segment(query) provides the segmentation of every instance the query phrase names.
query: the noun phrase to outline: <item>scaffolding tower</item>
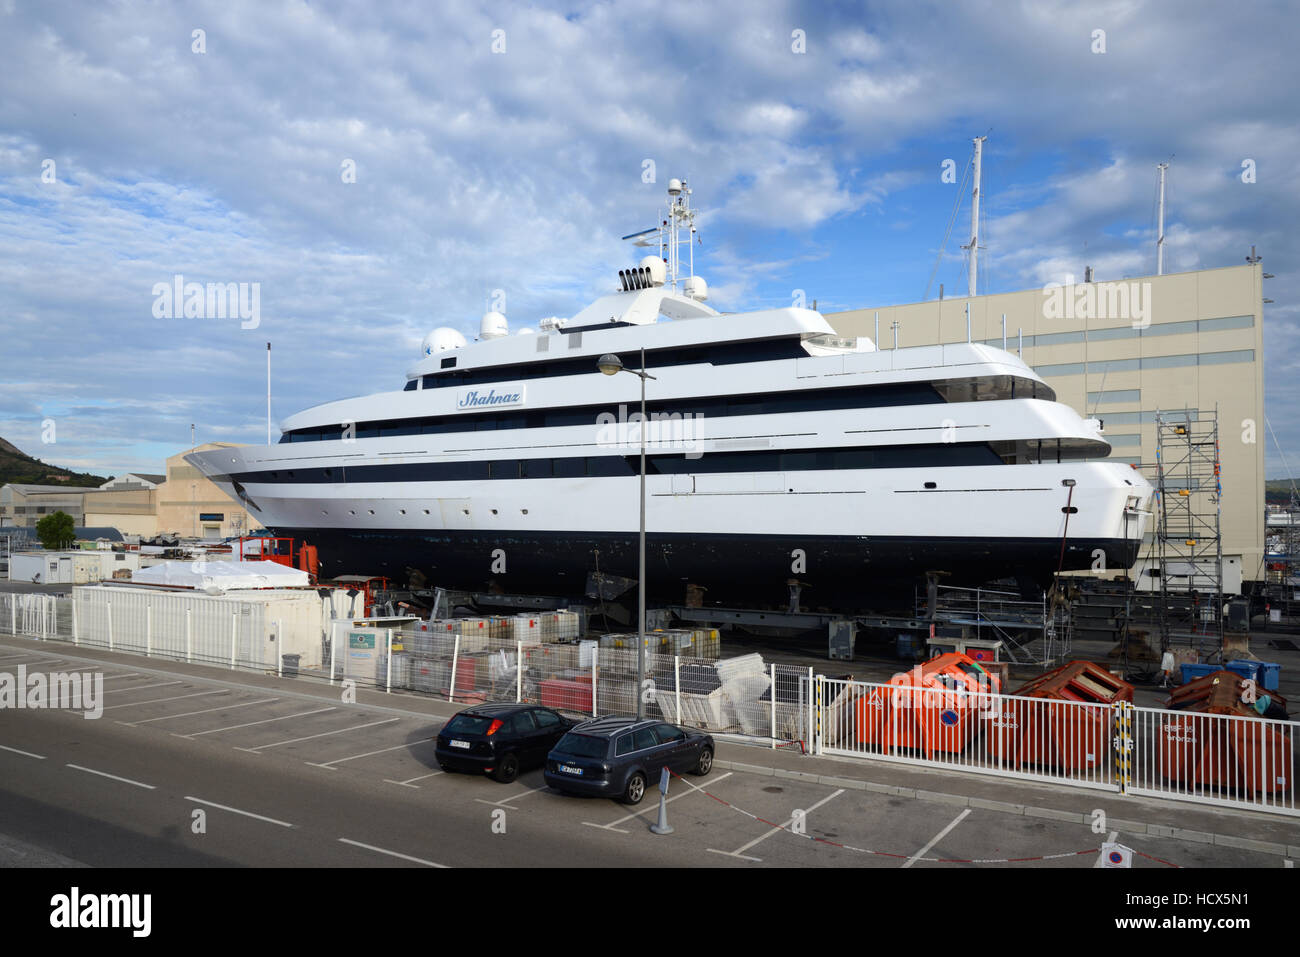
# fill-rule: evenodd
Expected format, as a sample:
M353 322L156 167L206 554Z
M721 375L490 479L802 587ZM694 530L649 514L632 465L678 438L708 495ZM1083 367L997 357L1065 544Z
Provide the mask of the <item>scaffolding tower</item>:
M1300 611L1300 601L1296 600L1300 592L1300 584L1297 579L1300 574L1300 498L1293 489L1288 505L1284 508L1266 511L1266 594L1271 611L1277 609L1282 620L1291 622Z
M1162 653L1175 645L1191 645L1205 660L1223 652L1223 599L1221 521L1221 468L1216 407L1214 413L1189 410L1156 413L1157 440L1156 459L1158 514L1156 540L1160 566L1160 621Z

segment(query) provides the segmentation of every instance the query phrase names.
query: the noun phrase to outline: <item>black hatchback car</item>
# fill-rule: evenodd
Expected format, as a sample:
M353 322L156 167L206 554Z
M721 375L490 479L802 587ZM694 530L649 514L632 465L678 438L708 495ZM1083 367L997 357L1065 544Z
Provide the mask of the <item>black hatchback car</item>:
M641 801L648 787L658 783L662 766L678 773L708 774L713 765L714 743L711 735L654 720L609 717L590 720L577 725L563 737L547 757L544 774L546 785L563 793L614 797L633 806Z
M458 713L436 735L436 758L443 771L464 771L488 773L498 782L509 783L522 771L542 765L548 753L576 723L551 709L529 704L482 704Z

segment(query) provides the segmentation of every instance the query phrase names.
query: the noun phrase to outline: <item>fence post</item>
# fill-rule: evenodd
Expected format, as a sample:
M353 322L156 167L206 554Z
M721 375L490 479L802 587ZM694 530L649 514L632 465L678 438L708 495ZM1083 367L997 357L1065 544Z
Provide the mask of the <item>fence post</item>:
M152 656L152 607L151 603L146 603L146 656Z
M824 687L825 675L817 675L815 711L815 748L818 755L823 754L823 733L825 692Z
M230 669L235 669L236 660L238 629L238 611L233 611L232 616L231 646Z
M192 663L193 659L192 646L192 609L187 607L185 611L185 630L186 652L186 661Z
M460 635L456 634L454 640L452 665L449 686L448 700L454 704L455 688L457 677Z
M78 645L79 641L78 627L77 608L75 595L71 603L71 619L72 635L74 646Z
M522 703L522 680L523 670L522 641L517 641L516 674L516 703Z
M11 596L10 600L11 618L11 634L17 636L17 601L18 597L16 594Z
M812 749L813 733L813 694L814 670L812 666L808 666L807 699L807 722L805 726L806 748L806 753L811 753Z
M108 646L110 651L114 650L113 622L112 609L112 602L106 602L107 620Z
M338 633L338 623L331 618L330 629L330 685L333 686L336 679L336 652Z
M770 664L770 678L771 684L770 693L771 715L771 728L770 732L771 738L771 749L776 750L776 706L777 702L775 661Z
M391 693L392 679L392 643L393 629L390 628L386 630L386 641L387 645L386 656L386 693Z
M598 707L598 650L599 644L592 646L592 718L597 717Z
M676 723L681 724L682 720L680 677L680 655L675 655L674 661L675 679L675 687Z
M1131 758L1133 743L1131 734L1132 706L1129 702L1117 701L1112 705L1115 731L1113 742L1117 781L1120 795L1127 794L1131 779Z

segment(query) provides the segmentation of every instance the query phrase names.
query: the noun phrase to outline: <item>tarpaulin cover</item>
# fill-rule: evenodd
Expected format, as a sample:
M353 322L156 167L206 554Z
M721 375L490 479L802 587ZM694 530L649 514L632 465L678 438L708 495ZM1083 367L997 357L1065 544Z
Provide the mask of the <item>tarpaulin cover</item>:
M222 592L239 589L279 588L308 586L309 580L306 572L269 561L167 561L135 571L132 578L133 583L188 588L209 592Z

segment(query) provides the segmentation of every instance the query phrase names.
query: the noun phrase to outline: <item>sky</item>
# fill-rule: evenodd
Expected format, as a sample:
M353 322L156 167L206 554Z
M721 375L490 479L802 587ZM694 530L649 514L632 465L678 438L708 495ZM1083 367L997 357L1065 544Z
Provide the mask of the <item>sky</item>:
M1155 163L1168 161L1166 273L1241 264L1254 243L1266 270L1264 334L1268 477L1300 473L1300 282L1293 267L1300 249L1299 6L1264 2L831 2L491 3L0 3L0 436L49 463L106 474L162 471L163 460L197 441L266 442L266 342L272 342L273 419L343 396L400 388L430 329L450 325L472 337L488 304L501 305L514 327L578 313L642 253L619 238L656 222L670 176L687 179L700 212L696 264L718 309L736 311L790 304L797 289L824 312L912 302L965 290L966 208L944 244L959 186L942 180L945 159L962 179L974 136L985 135L980 293L1037 288L1093 265L1099 280L1155 273ZM169 312L159 288L185 282L246 284L259 295L256 320Z

